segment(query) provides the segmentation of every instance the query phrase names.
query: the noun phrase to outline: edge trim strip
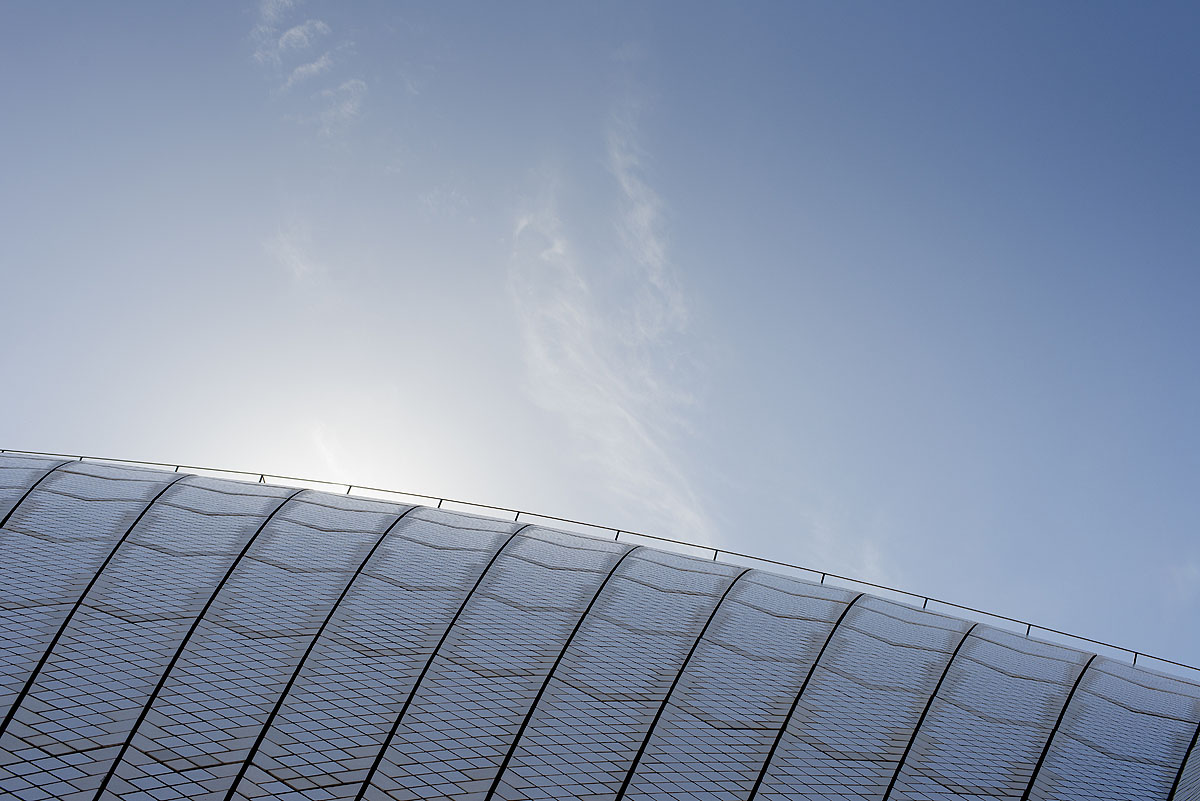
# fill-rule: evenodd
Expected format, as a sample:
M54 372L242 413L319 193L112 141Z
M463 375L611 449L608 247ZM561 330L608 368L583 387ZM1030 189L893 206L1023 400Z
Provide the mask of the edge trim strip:
M816 670L821 658L844 620L852 608L866 593L858 593L846 606L834 624L821 648L813 662L780 727L749 795L746 801L752 801L758 793L773 759L775 753L787 729L804 692Z
M15 716L18 709L32 689L36 681L59 641L70 625L75 615L90 592L99 580L103 572L143 518L158 500L173 486L189 476L185 473L167 483L144 507L126 531L113 546L108 555L94 572L90 580L78 597L45 649L40 659L16 697L0 725L0 735L4 734Z
M1188 748L1184 756L1171 788L1167 801L1174 801L1186 767L1200 737L1200 723L1198 723Z
M713 620L734 587L741 578L750 572L753 568L745 568L732 580L714 606L709 616L683 662L662 701L629 768L619 791L615 797L615 801L623 799L652 737L657 725L688 665Z
M544 693L578 632L605 588L626 557L645 546L638 545L626 550L614 564L586 607L544 679L513 739L511 746L503 759L488 791L482 801L490 801L500 784L508 765L515 754L523 734L533 717Z
M413 685L392 726L384 740L355 797L355 801L363 799L387 751L399 728L404 717L432 664L456 623L471 599L501 554L518 535L534 524L528 523L516 529L495 552L478 576L470 591L464 597L458 609L445 629Z
M0 521L0 528L6 526L12 516L15 512L38 486L53 473L67 464L73 463L74 460L65 460L49 469L32 484L9 510Z
M324 631L355 582L383 542L397 525L410 513L422 507L413 505L397 516L379 536L348 581L309 643L261 728L259 733L250 749L247 753L224 798L229 801L235 797L238 788L259 750L293 686Z
M227 582L257 539L277 513L289 502L300 494L309 490L299 489L287 496L263 521L253 535L249 538L193 621L191 626L181 641L155 687L148 698L101 782L97 787L94 797L95 801L99 801L129 748L137 732L165 685L175 665L186 649L191 638L225 586Z
M912 735L902 754L895 771L884 795L882 801L888 801L895 785L924 722L941 687L948 674L953 663L959 652L971 635L973 631L979 624L975 623L970 626L953 651L913 730Z
M1061 725L1071 702L1087 671L1098 655L1093 654L1087 661L1077 677L1066 699L1056 722L1047 739L1044 747L1020 801L1028 801L1045 759L1049 752L1055 736Z

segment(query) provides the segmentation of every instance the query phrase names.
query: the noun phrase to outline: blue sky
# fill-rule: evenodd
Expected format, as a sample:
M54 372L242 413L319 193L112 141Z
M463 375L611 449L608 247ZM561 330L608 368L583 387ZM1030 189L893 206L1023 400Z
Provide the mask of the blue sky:
M2 38L0 248L5 302L0 341L7 387L0 399L0 446L274 471L474 499L682 538L846 572L1200 665L1200 225L1199 15L1191 4L993 4L341 3L274 0L260 4L12 4Z

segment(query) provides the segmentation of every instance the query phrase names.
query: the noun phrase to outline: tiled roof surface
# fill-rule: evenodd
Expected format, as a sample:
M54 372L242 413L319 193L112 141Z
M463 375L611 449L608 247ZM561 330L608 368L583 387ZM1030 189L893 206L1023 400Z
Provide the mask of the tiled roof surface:
M594 537L446 511L311 491L102 464L0 454L0 793L16 799L494 799L863 800L1040 799L1200 800L1200 686L987 626L822 584Z

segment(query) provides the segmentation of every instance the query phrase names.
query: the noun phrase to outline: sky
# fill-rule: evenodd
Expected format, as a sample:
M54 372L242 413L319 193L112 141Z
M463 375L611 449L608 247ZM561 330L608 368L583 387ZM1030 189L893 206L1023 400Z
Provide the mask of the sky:
M1189 3L423 3L264 0L260 3L9 3L0 42L0 298L0 447L273 472L461 498L697 542L844 573L1200 666L1200 9Z

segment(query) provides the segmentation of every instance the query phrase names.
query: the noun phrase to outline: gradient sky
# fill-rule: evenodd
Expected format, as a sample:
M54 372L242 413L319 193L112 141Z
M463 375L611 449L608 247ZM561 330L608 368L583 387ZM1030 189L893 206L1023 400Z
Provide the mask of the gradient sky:
M8 4L0 51L0 267L2 278L0 446L270 471L460 497L693 540L860 576L1200 665L1200 13L1193 3L479 3L267 3Z

